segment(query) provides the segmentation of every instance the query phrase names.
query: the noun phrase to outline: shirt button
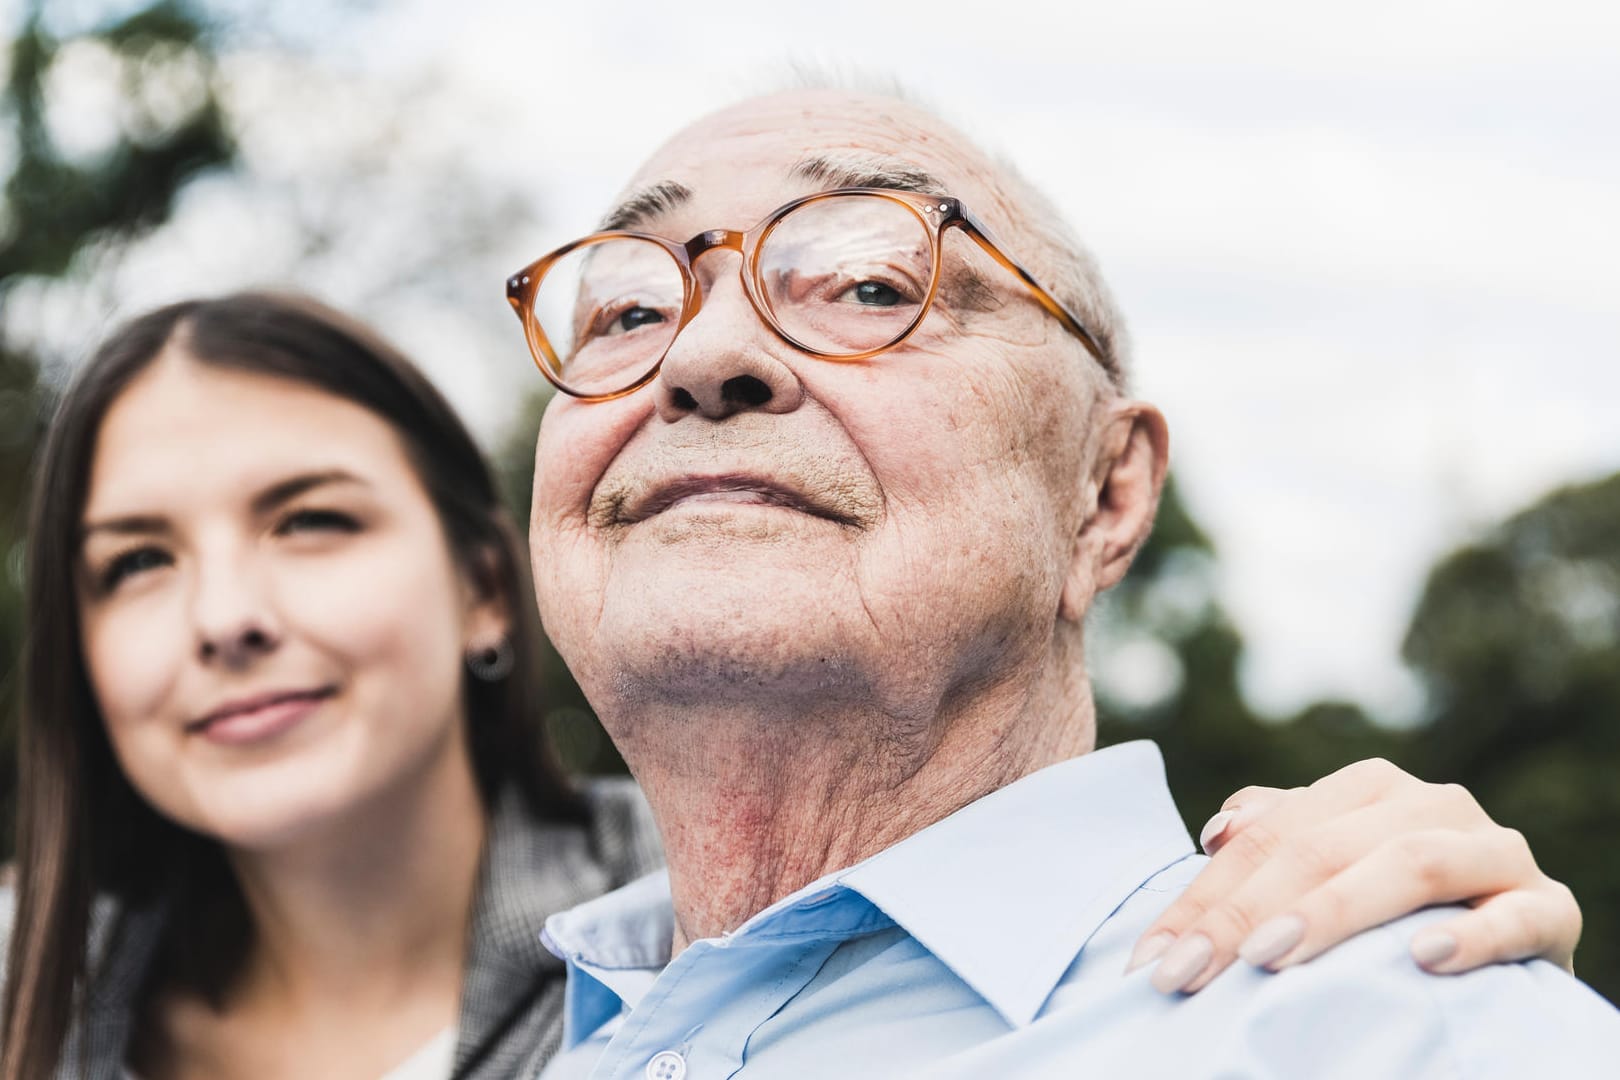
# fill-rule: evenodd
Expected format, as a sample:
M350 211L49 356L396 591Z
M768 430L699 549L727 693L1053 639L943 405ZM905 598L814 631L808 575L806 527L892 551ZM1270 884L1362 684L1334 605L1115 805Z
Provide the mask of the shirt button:
M686 1076L687 1066L683 1056L677 1052L666 1050L658 1053L649 1060L645 1070L646 1080L682 1080Z

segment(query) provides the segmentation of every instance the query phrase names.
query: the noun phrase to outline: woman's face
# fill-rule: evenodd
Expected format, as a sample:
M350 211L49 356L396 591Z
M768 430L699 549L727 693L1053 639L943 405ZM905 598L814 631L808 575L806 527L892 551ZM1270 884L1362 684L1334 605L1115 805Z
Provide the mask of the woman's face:
M136 789L165 816L237 848L279 847L410 786L471 774L462 727L461 683L465 651L498 638L507 628L498 603L480 599L452 555L432 504L390 425L358 405L293 380L208 367L169 350L149 367L113 402L99 430L84 513L78 589L84 656L114 752Z

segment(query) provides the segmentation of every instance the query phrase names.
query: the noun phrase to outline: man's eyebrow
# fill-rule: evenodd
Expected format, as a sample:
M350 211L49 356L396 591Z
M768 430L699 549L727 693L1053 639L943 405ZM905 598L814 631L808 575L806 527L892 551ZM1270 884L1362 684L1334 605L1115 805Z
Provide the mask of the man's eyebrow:
M692 197L692 190L675 181L663 181L636 188L605 215L598 226L598 231L608 231L630 229L677 207Z
M793 177L815 183L829 189L852 187L863 187L914 192L931 195L946 195L946 187L937 177L923 169L902 160L879 157L844 157L832 155L817 155L800 160L790 171Z
M254 497L251 504L254 513L261 515L288 501L316 488L337 484L352 484L362 486L369 486L364 480L342 469L331 469L300 474L278 482L266 488Z

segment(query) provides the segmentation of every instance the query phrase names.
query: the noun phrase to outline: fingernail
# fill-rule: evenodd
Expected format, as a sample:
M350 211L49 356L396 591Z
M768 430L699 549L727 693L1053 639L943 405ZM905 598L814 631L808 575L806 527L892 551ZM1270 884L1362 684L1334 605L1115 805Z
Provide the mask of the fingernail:
M1124 973L1128 974L1157 959L1165 953L1176 940L1176 935L1168 931L1160 931L1141 940L1134 949Z
M1213 955L1213 945L1210 939L1202 934L1191 934L1179 940L1164 956L1152 976L1152 985L1159 991L1167 994L1180 991L1194 980L1208 965Z
M1213 854L1212 845L1216 843L1236 816L1236 809L1220 811L1210 818L1200 833L1199 844L1206 854Z
M1255 929L1239 947L1239 956L1246 962L1257 967L1265 967L1280 959L1299 945L1304 936L1305 926L1303 918L1293 913L1270 919Z
M1418 964L1425 968L1433 968L1450 958L1457 950L1458 944L1454 936L1445 931L1436 929L1426 929L1414 936L1411 943L1411 953Z

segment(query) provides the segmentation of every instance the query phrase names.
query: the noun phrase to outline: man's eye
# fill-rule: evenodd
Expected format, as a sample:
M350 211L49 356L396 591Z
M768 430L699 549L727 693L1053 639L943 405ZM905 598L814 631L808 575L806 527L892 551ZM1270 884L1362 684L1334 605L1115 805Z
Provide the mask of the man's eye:
M616 318L616 326L622 331L627 332L642 326L656 324L665 321L663 314L655 310L637 305L626 310Z
M307 532L332 532L353 533L359 530L359 522L351 516L339 511L323 509L302 509L290 513L277 524L276 532L279 536Z
M667 321L670 316L667 312L656 307L644 305L627 299L598 308L591 315L578 339L579 345L605 338L611 338L629 334L644 327L653 326Z
M902 302L904 298L896 289L880 282L866 281L858 284L849 291L848 295L855 303L867 306L892 307Z
M171 564L172 560L168 553L156 547L141 547L122 553L112 560L100 573L98 583L101 592L109 593L133 576Z

